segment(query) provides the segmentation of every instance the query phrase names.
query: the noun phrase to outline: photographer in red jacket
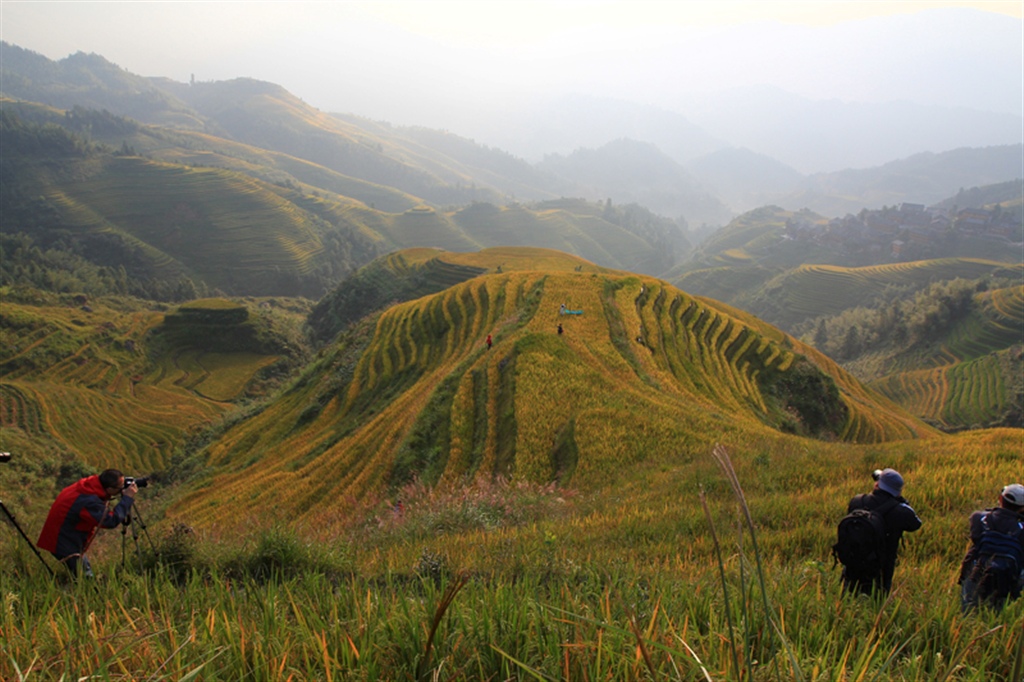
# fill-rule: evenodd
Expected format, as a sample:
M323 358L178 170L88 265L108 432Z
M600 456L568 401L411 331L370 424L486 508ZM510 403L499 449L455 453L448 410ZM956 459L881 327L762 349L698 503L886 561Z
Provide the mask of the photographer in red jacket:
M92 577L92 572L88 560L84 555L99 528L115 528L127 518L138 489L134 483L126 487L123 474L115 469L107 469L100 474L84 478L66 488L60 493L50 509L37 543L38 547L49 552L77 577L80 569L83 574ZM108 501L120 493L122 498L112 510L108 508Z

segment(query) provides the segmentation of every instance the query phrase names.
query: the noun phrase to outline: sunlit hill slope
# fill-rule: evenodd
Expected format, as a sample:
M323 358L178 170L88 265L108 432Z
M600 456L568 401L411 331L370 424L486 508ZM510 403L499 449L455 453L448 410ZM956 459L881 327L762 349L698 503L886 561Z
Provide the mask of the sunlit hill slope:
M63 453L89 467L115 466L130 471L164 471L181 443L232 408L232 404L266 390L259 384L269 374L286 372L296 344L288 329L309 306L301 301L243 305L221 299L195 301L172 309L127 298L87 300L84 296L35 295L0 287L3 303L0 307L0 423L6 448L39 463L53 458L45 453Z
M290 388L253 418L228 430L202 455L210 470L169 513L202 525L214 524L229 507L235 519L272 510L326 526L343 522L345 510L358 500L387 491L418 477L428 482L484 475L509 475L542 482L555 480L585 487L607 482L628 467L685 461L720 439L751 441L782 430L811 437L866 443L938 435L935 431L863 387L826 358L750 316L709 300L695 298L656 279L595 267L571 257L562 267L552 267L553 252L504 249L454 257L463 266L473 265L488 272L431 295L400 303L343 333Z

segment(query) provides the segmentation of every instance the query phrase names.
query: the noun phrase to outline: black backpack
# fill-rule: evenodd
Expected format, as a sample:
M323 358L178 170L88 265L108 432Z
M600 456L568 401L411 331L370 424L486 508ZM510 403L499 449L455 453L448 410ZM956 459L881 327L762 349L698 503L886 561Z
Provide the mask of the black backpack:
M1017 599L1021 594L1020 577L1024 559L1020 538L1021 529L1018 523L1018 533L1013 535L992 530L989 526L989 518L986 513L981 520L984 529L979 542L977 555L970 576L976 585L974 598L976 602L986 602L997 608L1008 598Z
M862 581L880 579L882 574L886 535L885 518L889 511L902 501L895 497L872 510L862 508L853 510L840 520L837 531L837 542L833 545L832 552L835 559L844 566L846 578Z

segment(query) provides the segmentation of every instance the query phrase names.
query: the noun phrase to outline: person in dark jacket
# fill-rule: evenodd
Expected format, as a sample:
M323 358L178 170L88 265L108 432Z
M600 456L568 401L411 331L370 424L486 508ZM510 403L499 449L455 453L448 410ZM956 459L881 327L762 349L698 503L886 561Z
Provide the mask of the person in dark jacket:
M1021 593L1021 579L1024 574L1024 485L1014 483L1004 487L1000 494L997 507L975 512L969 518L970 545L962 563L960 577L962 610L967 612L984 602L997 609L1001 608L1007 599L1017 599ZM1005 585L999 585L997 562L989 560L996 554L1001 555L999 560L1013 563L1007 572Z
M98 528L115 528L127 519L138 487L133 483L126 487L123 474L115 469L107 469L100 474L84 478L62 490L51 507L37 542L38 547L49 552L76 576L81 572L88 577L92 575L91 567L85 554ZM113 509L108 508L108 502L118 493L122 497Z
M872 493L860 494L852 498L848 505L847 514L856 509L879 510L883 514L885 529L885 544L882 559L882 568L881 575L865 578L850 578L844 570L843 585L847 591L868 594L876 591L886 595L891 589L900 544L904 532L915 532L922 526L922 522L914 511L902 496L904 482L900 473L890 468L874 472L875 483Z

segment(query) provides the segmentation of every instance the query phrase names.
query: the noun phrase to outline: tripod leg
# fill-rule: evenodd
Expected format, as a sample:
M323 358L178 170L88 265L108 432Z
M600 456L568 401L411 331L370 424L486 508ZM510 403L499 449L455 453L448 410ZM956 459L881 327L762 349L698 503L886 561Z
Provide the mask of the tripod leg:
M52 568L46 562L34 544L18 523L15 517L5 505L0 500L0 508L6 515L22 537L33 551L50 574L52 578L56 576Z
M140 574L144 572L144 565L141 547L139 541L138 532L135 525L132 525L132 532L133 540L139 564Z
M126 545L127 527L127 523L123 523L121 530L122 539L121 548L121 566L123 570L125 568L126 560ZM127 517L125 521L128 521Z

